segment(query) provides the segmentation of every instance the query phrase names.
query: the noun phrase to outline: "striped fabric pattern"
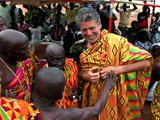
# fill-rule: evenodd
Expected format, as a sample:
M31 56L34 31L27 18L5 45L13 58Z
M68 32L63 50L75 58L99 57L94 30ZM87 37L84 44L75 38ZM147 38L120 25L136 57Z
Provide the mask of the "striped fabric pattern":
M141 118L140 110L143 106L145 98L146 98L148 85L149 85L151 72L151 66L150 68L142 70L140 70L136 72L132 72L124 74L121 74L117 77L118 83L111 89L105 108L99 116L94 119L105 120L140 120ZM82 72L87 72L90 68L94 66L98 66L100 68L110 66L117 66L130 64L139 61L146 59L148 59L152 65L153 61L151 55L146 51L137 47L136 47L131 44L123 37L115 35L116 34L109 33L105 30L101 31L101 36L97 43L94 46L87 49L81 53L80 58L81 68ZM92 106L95 104L101 93L103 89L105 81L104 80L100 80L100 81L96 83L84 82L83 89L82 107Z

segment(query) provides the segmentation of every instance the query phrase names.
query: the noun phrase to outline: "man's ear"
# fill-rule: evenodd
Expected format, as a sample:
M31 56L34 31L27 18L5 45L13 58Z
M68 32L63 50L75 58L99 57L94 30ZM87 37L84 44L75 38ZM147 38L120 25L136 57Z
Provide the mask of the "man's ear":
M100 19L98 22L98 24L101 30L102 26L101 21Z
M97 21L100 23L98 24L101 24L101 20Z

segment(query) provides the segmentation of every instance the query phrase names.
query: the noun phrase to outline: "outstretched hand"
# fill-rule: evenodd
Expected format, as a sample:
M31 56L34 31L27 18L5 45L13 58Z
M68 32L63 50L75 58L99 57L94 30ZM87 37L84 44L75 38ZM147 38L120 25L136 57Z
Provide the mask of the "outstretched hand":
M100 75L101 79L106 79L108 74L110 71L114 71L115 74L118 75L120 70L118 66L107 66L109 67L102 68L100 71Z
M115 72L111 70L111 72L110 70L107 74L106 82L106 86L109 86L107 87L112 88L116 83L116 76Z

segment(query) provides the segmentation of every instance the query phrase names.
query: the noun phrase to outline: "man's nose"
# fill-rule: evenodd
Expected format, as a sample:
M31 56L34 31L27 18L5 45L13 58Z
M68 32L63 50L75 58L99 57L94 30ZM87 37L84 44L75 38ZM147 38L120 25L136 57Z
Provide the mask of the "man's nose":
M87 33L87 37L88 36L92 35L92 31L91 30L87 30L86 35Z

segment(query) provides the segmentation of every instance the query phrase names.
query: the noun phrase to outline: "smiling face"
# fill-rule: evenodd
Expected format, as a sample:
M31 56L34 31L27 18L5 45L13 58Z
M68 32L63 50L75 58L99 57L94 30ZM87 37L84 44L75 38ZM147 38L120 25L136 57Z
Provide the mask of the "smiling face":
M86 22L82 22L79 24L82 34L82 35L90 44L94 44L98 39L100 37L101 29L100 31L101 27L101 23L100 20L97 24L94 20L91 20Z

